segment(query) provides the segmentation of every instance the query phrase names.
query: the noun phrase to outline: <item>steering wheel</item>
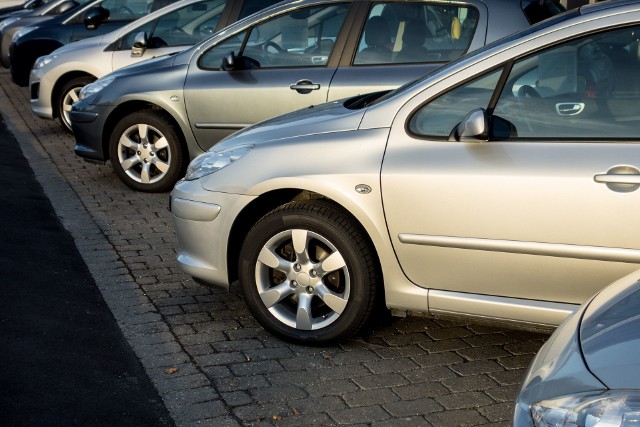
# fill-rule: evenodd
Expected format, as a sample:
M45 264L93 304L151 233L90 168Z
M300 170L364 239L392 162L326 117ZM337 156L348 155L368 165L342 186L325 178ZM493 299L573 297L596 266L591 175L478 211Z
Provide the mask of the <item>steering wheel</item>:
M263 52L270 53L268 48L272 47L276 52L277 53L281 53L285 52L285 50L273 41L268 41L262 45Z
M537 90L533 87L529 85L523 85L518 89L517 93L517 97L520 98L528 97L533 98L540 98L540 95Z

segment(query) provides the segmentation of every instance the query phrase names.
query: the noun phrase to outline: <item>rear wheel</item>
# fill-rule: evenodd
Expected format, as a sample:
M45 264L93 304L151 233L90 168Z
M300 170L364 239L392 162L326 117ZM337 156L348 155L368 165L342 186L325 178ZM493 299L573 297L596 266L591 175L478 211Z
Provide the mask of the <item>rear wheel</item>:
M58 118L62 126L71 133L70 111L73 103L77 102L79 99L79 94L81 89L88 84L94 82L97 78L90 76L85 76L81 77L78 77L71 80L64 85L57 98L56 105Z
M181 140L172 123L164 114L151 110L143 110L124 117L115 127L110 139L109 152L111 163L117 175L126 185L135 190L149 192L160 192L170 190L183 172L186 154L182 147Z
M332 204L321 201L293 202L282 206L263 217L248 234L241 251L239 269L241 286L249 309L263 327L281 338L304 344L323 344L345 338L355 333L365 324L374 308L380 274L372 246L360 225L350 216Z

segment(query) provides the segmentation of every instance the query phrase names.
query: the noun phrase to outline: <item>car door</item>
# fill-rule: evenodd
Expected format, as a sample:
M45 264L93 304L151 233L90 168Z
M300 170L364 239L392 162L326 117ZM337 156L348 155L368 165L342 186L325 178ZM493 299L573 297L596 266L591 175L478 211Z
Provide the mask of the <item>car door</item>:
M484 45L486 36L487 20L487 7L485 3L472 1L464 3L448 4L430 1L415 0L404 2L373 2L365 4L359 15L358 28L352 28L350 42L347 46L329 91L329 99L333 100L369 92L395 88L424 74L468 52Z
M129 30L121 36L115 44L112 59L113 69L118 69L130 64L146 59L182 50L213 34L217 28L218 22L229 2L225 0L204 0L195 3L191 3L167 13L134 29ZM144 33L146 37L146 47L141 55L136 55L131 52L135 39L140 33Z
M640 209L640 140L637 133L640 123L640 75L633 71L639 62L637 32L640 28L625 28L578 38L519 59L465 81L450 77L445 91L433 99L411 100L424 103L410 112L400 114L392 130L382 169L383 202L393 244L405 274L416 284L440 291L430 294L430 305L443 304L431 298L444 296L441 291L577 304L582 303L606 284L638 268L640 260L640 228L636 222ZM460 143L451 132L467 113L478 107L488 109L492 130L486 139L479 134ZM483 117L482 111L475 111L475 118Z
M267 118L326 101L329 85L337 67L337 59L334 51L347 18L351 3L333 3L317 4L307 7L293 7L267 20L262 20L244 31L234 34L215 44L200 55L195 55L189 66L184 88L185 105L192 129L200 146L205 149L234 131ZM234 51L237 68L230 70L221 69L223 58L230 51Z

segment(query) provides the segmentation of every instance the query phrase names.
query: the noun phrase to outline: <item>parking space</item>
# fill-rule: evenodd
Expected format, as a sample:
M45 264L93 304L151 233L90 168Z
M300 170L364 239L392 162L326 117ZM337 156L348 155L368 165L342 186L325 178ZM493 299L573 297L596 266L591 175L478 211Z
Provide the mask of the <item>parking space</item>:
M167 207L169 194L136 193L123 185L108 166L98 166L84 162L73 154L74 137L64 132L57 122L39 119L30 112L27 89L12 84L8 71L0 71L0 111L14 132L65 227L71 232L78 248L126 338L138 356L178 425L234 426L239 425L432 425L437 426L510 425L514 398L525 368L548 335L464 322L416 317L380 319L374 327L339 345L327 347L301 347L270 336L251 318L236 285L229 294L201 286L177 270L175 258L177 244Z

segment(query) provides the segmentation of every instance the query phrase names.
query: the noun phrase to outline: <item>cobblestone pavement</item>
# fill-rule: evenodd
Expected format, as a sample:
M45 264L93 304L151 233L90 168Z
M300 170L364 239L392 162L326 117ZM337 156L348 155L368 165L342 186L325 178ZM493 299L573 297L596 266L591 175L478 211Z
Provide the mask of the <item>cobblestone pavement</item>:
M124 334L150 376L178 426L202 425L221 426L253 425L302 426L310 425L435 426L510 425L513 401L525 368L549 334L518 331L471 323L415 317L390 319L339 345L321 348L296 346L270 336L251 317L236 286L228 293L202 287L177 270L175 259L177 244L167 207L169 194L139 194L122 185L109 166L88 164L73 154L73 137L63 131L58 122L39 119L29 110L27 89L11 84L7 70L0 71L0 111L18 140L63 223L71 234Z

